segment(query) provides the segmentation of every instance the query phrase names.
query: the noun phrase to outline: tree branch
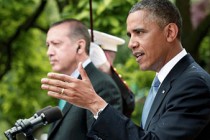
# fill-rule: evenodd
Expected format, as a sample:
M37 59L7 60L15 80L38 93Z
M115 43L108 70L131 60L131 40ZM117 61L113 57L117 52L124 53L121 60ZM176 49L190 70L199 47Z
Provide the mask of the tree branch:
M182 40L186 40L185 39L192 30L191 14L190 11L191 7L190 9L190 0L176 0L176 5L178 8L182 17L183 22L182 35Z
M210 14L206 16L206 17L193 32L190 33L192 34L189 34L184 43L185 46L188 46L190 52L195 52L192 54L197 60L199 59L198 56L198 51L201 43L204 37L207 36L208 32L210 28Z
M29 17L17 28L15 33L9 38L7 42L4 43L3 47L7 48L5 49L6 51L6 55L4 56L8 56L7 57L5 61L7 61L3 64L5 65L5 69L3 69L3 70L0 74L0 79L2 79L2 78L7 72L8 71L11 69L12 59L12 44L19 36L21 32L22 31L26 31L30 29L33 25L37 19L41 14L45 7L47 3L47 0L41 0L41 3L40 4L34 13Z

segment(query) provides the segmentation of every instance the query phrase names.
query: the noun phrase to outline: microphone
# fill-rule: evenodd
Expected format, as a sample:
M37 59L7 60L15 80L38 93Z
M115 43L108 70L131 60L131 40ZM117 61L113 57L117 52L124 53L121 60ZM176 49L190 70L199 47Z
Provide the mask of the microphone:
M47 106L49 107L46 107L34 114L31 118L27 119L19 119L15 124L15 126L8 130L4 132L4 133L7 138L12 140L15 135L22 132L22 133L26 134L31 133L33 129L37 127L42 125L46 125L53 122L58 120L58 119L62 118L63 115L61 111L58 107L53 107Z
M29 117L29 121L30 121L38 117L47 110L52 108L52 106L48 106L38 111L30 118Z

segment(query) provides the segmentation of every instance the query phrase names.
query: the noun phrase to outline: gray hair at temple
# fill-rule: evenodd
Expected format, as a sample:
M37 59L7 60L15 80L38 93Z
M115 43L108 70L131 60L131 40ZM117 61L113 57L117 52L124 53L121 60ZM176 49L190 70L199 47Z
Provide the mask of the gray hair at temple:
M162 29L167 25L170 23L174 23L177 25L178 29L178 33L177 37L180 41L181 40L182 24L182 18L178 9L175 5L168 0L142 0L142 1L137 3L130 9L129 14L139 10L146 10L151 15L147 16L152 18L151 19L155 21Z

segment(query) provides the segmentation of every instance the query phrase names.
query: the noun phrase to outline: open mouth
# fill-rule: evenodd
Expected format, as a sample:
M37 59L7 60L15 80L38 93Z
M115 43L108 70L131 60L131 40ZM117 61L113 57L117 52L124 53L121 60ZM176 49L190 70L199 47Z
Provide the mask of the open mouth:
M145 54L142 52L136 52L132 54L137 58L138 60L138 58L143 56Z
M140 63L140 61L143 57L145 54L146 53L140 52L135 52L132 54L136 57L136 61Z

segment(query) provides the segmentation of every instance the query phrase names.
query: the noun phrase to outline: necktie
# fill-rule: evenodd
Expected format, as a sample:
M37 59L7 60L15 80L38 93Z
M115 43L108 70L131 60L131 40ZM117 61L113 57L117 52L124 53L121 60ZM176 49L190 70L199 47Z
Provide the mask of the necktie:
M64 100L59 100L59 105L58 105L61 110L63 109L66 103L66 101Z
M142 114L142 125L143 129L146 123L147 117L148 115L153 102L159 87L160 83L157 76L156 76L153 81L148 95L145 102Z

